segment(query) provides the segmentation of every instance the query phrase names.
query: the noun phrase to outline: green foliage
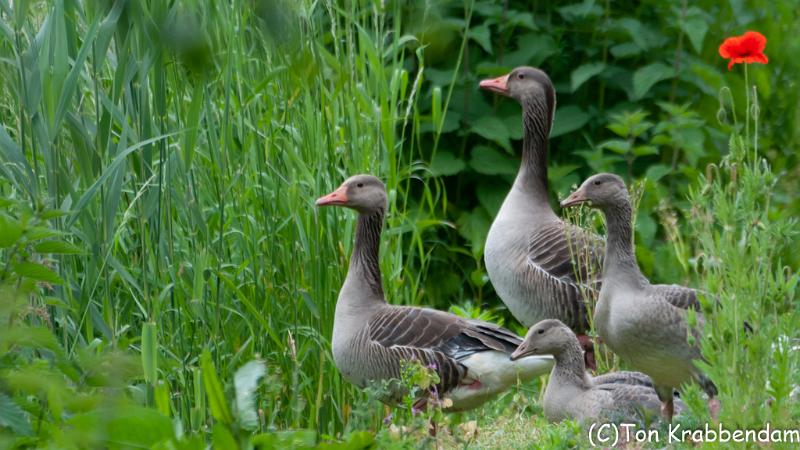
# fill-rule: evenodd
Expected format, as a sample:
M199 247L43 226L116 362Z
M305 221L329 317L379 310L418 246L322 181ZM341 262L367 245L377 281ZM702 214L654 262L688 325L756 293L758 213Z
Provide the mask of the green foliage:
M800 408L792 393L800 382L796 349L798 338L795 324L800 317L796 306L798 273L785 263L783 256L797 236L797 218L785 211L772 211L778 181L769 163L759 152L757 96L747 100L749 114L754 115L745 122L754 129L733 133L730 138L730 154L718 165L712 165L691 190L690 199L694 206L689 217L699 257L693 264L707 291L717 294L703 299L708 308L706 333L702 348L707 360L699 365L718 383L722 404L736 402L737 407L724 409L720 421L741 428L752 428L768 422L777 428L794 426L800 416ZM753 330L748 332L742 324L745 320Z
M727 136L742 126L726 120L718 127L719 91L727 84L738 90L744 85L740 73L728 72L716 49L725 37L755 28L769 37L770 65L757 67L756 85L762 101L762 118L767 125L761 131L762 149L777 171L791 171L798 163L796 149L800 142L797 111L800 95L796 90L775 88L792 82L785 75L800 69L788 49L800 50L788 29L800 25L788 2L762 3L748 0L732 2L604 2L588 0L567 4L556 2L545 3L476 1L471 3L441 2L409 6L408 17L424 17L424 25L409 26L410 32L466 21L471 30L463 50L456 38L439 43L435 52L425 51L426 78L421 93L430 99L433 91L452 92L445 109L444 128L426 127L421 130L422 160L433 160L435 169L429 174L448 191L446 219L458 225L457 230L433 229L425 236L430 246L440 242L470 250L453 265L454 256L440 256L431 266L431 285L459 266L461 280L471 280L473 271L481 271L482 241L474 236L485 236L491 220L476 220L496 213L485 201L487 187L507 193L518 165L522 134L519 106L512 100L477 90L478 80L500 75L519 65L541 66L553 79L559 98L551 137L550 178L554 198L566 195L571 187L595 172L608 171L627 175L628 180L648 178L638 218L637 252L649 261L643 267L646 274L658 282L688 281L689 273L681 268L670 241L670 231L662 223L674 208L688 209L688 187L702 172L703 167L728 153ZM492 291L474 283L451 286L441 297L467 298L478 303L495 303ZM799 202L778 194L772 207L798 212ZM795 189L796 177L782 179L776 188L784 193ZM641 122L632 134L619 129L631 120ZM799 263L797 256L788 252L784 256L793 267ZM681 234L689 231L682 215L677 216ZM425 101L418 106L424 115L430 110ZM738 98L735 108L744 109L744 98ZM447 154L445 162L434 156L443 151ZM653 264L656 259L670 263Z

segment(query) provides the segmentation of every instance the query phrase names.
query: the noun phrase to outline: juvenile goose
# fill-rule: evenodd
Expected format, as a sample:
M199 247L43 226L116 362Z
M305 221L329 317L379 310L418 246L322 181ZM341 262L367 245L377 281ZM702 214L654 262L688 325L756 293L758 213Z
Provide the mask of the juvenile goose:
M545 390L543 404L545 416L551 421L571 419L581 422L596 422L602 420L626 421L647 416L657 416L659 412L660 400L647 375L635 372L613 373L604 378L587 375L582 355L582 349L575 334L564 324L558 320L550 319L540 322L530 328L524 341L510 357L514 359L534 355L554 355L555 365L552 370L550 380Z
M487 273L497 293L517 320L528 327L544 319L559 319L577 333L584 348L587 367L595 369L594 358L589 339L585 334L588 329L588 319L584 295L596 296L603 251L602 241L596 236L590 235L579 228L564 223L553 211L548 200L547 153L556 100L555 88L546 73L533 67L518 67L508 74L498 78L480 81L480 87L514 99L522 105L524 134L521 166L514 182L489 230L484 255Z
M662 403L662 413L670 421L673 414L673 388L678 388L685 382L697 380L709 397L709 407L713 417L718 412L717 387L694 366L693 361L702 357L699 348L688 343L687 310L694 309L699 327L691 332L696 341L703 323L696 292L692 289L676 285L653 285L641 274L635 258L632 229L631 206L627 189L621 178L612 174L604 173L590 177L562 203L563 208L586 202L603 213L606 221L607 238L603 274L603 283L594 315L594 324L598 334L612 351L652 378Z
M516 334L488 322L467 319L432 309L390 305L385 300L379 263L380 238L387 204L387 194L383 184L378 178L368 175L356 175L346 180L337 190L315 201L318 206L334 205L348 207L358 212L354 246L347 275L338 297L335 311L332 344L334 362L345 379L361 387L366 386L369 382L399 378L402 360L418 360L424 365L434 368L441 378L436 393L453 401L449 410L460 411L476 407L520 380L526 381L547 372L553 364L552 357L540 356L511 361L509 356L523 340ZM395 385L385 401L394 402L403 393Z

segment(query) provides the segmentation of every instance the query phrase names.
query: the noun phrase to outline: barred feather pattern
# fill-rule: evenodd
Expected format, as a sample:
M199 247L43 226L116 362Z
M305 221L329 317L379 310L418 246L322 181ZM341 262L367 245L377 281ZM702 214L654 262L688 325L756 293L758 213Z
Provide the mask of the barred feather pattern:
M355 243L353 253L351 257L351 266L356 265L352 268L360 272L367 283L372 294L380 298L384 298L379 261L379 252L380 240L384 219L384 208L379 208L369 214L360 214L357 220Z
M588 327L587 301L592 303L598 296L604 248L602 240L562 221L555 214L549 204L547 168L548 137L551 129L556 100L555 91L550 80L543 72L535 71L527 73L534 78L539 88L533 89L520 99L524 132L522 162L518 175L491 228L486 242L485 257L487 271L498 294L518 321L529 327L542 320L553 318L561 320L576 332L585 332Z
M478 352L493 350L510 354L523 341L516 334L487 322L464 319L454 315L426 308L394 306L388 304L373 316L352 342L349 360L342 361L344 366L359 367L355 382L363 387L369 380L396 378L400 377L401 361L415 360L437 372L441 381L437 387L437 392L444 393L460 385L467 374L467 368L459 362Z
M437 372L441 380L436 387L438 394L443 395L463 382L472 383L472 378L468 379L468 369L462 362L478 352L497 351L510 355L522 341L516 334L488 322L465 319L455 315L432 309L390 305L385 301L379 264L380 237L383 224L384 209L363 212L357 221L356 240L348 274L337 303L332 346L334 362L346 380L363 387L372 382L400 378L402 362L415 360ZM398 384L389 384L390 391L384 401L395 402L404 394Z

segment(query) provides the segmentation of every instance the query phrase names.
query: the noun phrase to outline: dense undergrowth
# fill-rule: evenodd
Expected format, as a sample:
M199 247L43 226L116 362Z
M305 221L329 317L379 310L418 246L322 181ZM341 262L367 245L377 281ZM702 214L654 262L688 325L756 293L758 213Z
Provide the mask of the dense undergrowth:
M516 168L520 133L518 105L477 93L477 80L522 63L543 66L556 82L560 104L551 154L554 190L562 193L589 173L607 169L644 182L637 220L637 254L645 272L660 282L684 282L719 294L721 307L709 302L705 347L709 373L721 388L723 422L735 426L794 426L798 423L797 292L797 176L797 70L789 1L756 9L747 1L666 6L659 2L584 2L566 6L487 2L438 3L420 7L391 2L296 3L277 1L189 2L0 2L0 321L0 446L68 448L231 448L313 446L359 448L371 445L406 447L435 443L426 431L431 416L440 423L439 444L450 446L540 448L585 446L585 437L575 424L547 425L540 413L538 382L516 388L481 410L456 416L388 408L340 379L330 357L330 338L335 297L344 275L353 236L352 214L316 211L312 201L355 172L373 172L387 182L390 204L381 262L390 302L433 306L519 328L494 295L481 264L484 234ZM740 71L727 74L715 54L717 39L752 22L780 45L770 47L771 64L751 71L756 89L747 97ZM691 387L685 397L694 408L686 423L705 421L699 392ZM753 335L741 333L742 319L754 325ZM424 372L407 382L424 383Z

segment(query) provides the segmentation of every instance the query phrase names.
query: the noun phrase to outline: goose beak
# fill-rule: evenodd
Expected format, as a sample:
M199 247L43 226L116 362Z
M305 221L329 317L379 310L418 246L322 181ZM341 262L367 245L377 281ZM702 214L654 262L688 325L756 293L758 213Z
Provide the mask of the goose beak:
M334 191L324 196L317 199L316 202L316 206L325 206L346 205L348 201L347 193L347 188L344 184Z
M579 189L574 192L566 199L561 202L560 205L563 208L570 207L590 200L587 198L583 189Z
M524 341L510 356L510 361L515 361L522 358L530 355L538 349L535 348L530 350Z
M507 86L509 74L493 79L487 79L480 81L479 86L480 88L495 92L508 97L509 92L508 85Z

